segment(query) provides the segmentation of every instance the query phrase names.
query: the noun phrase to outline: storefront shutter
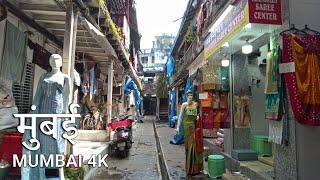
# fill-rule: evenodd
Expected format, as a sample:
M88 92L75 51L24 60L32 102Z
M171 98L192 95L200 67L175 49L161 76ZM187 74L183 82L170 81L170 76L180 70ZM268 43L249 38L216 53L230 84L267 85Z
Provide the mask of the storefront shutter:
M14 95L16 105L19 111L19 113L27 113L30 111L30 107L32 102L33 89L34 69L34 64L32 63L27 63L24 70L24 77L21 83L17 82L16 81L13 85L13 97Z

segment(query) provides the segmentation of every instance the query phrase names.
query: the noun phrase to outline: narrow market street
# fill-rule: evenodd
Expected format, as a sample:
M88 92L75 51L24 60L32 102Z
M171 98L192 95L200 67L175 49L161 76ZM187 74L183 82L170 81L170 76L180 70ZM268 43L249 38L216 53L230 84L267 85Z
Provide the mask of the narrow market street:
M153 126L153 120L156 118L153 116L148 116L144 118L144 123L135 123L133 130L133 140L134 142L132 148L128 157L120 160L117 156L111 155L108 157L107 162L109 167L107 168L102 167L93 170L88 174L89 176L88 180L94 180L117 179L130 180L128 179L137 180L141 179L146 180L156 180L161 179L158 166L156 143Z
M212 179L233 180L319 180L320 144L320 25L318 18L320 14L320 0L127 0L0 0L0 180L204 180Z

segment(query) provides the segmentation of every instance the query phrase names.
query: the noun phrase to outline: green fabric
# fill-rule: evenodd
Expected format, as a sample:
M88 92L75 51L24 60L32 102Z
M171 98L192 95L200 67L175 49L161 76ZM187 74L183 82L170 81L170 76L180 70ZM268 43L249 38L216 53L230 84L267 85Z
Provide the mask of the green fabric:
M279 46L276 46L278 39L275 37L277 36L272 36L271 39L271 47L273 47L271 52L267 54L267 61L266 78L266 82L265 93L268 94L276 94L278 93L279 77L280 79L279 72L279 65L280 61Z
M185 109L185 113L183 121L184 129L185 148L186 154L185 168L187 174L195 174L200 173L201 170L203 170L203 155L202 153L198 153L196 152L195 131L195 123L197 116L197 106L195 105L190 105L192 106L187 106ZM192 115L187 115L190 114Z
M221 91L229 91L229 67L221 67Z
M21 82L26 59L26 48L27 38L25 34L12 24L11 23L7 21L6 28L6 32L5 39L3 56L1 65L0 74L3 78L15 81Z
M267 61L266 81L265 94L266 92L265 107L265 119L272 120L281 120L281 110L280 108L282 103L281 98L282 100L282 87L280 86L281 82L281 78L279 73L279 69L280 57L281 52L279 44L279 40L276 35L272 36L270 41L271 43L272 51L268 54Z
M195 116L197 115L197 106L195 105L191 105L193 106L187 106L185 110L185 113L186 115Z

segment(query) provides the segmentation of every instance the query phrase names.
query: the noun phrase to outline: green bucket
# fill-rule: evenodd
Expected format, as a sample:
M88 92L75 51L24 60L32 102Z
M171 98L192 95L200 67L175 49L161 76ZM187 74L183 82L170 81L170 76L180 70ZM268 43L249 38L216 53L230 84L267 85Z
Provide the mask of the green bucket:
M268 136L259 135L255 135L257 136L254 136L253 143L252 147L254 151L256 151L259 156L271 156L272 154L272 146L270 142L268 142Z
M6 179L10 166L8 165L0 165L0 180Z
M210 178L215 178L222 177L223 173L225 173L225 167L224 156L220 155L211 155L209 156L208 157L208 174Z

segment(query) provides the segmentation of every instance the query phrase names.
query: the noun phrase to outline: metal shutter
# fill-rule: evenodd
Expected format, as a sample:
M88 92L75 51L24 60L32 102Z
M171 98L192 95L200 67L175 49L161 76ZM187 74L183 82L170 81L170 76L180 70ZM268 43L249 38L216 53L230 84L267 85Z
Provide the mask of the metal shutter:
M13 87L13 97L14 95L16 105L18 109L19 113L27 113L30 111L30 107L32 102L33 90L34 68L35 68L33 63L26 63L26 65L24 71L24 75L23 79L21 83L17 82L14 82Z

